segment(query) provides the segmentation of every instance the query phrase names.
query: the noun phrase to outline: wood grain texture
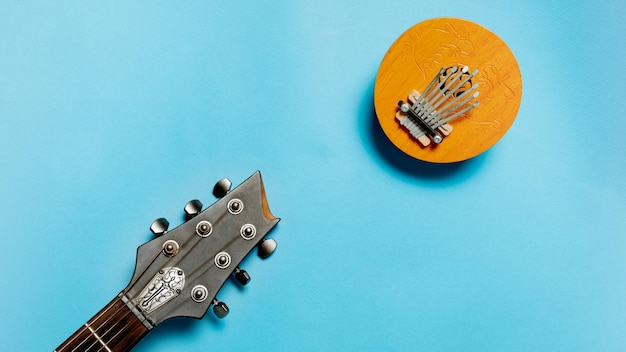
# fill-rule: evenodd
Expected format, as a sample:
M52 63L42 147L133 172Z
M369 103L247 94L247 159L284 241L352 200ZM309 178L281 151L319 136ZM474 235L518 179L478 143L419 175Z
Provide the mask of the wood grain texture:
M475 23L461 19L449 18L436 18L419 23L408 30L395 41L386 54L380 66L376 79L374 94L375 109L381 127L391 142L408 155L420 160L437 163L448 163L466 160L482 153L494 145L507 131L514 122L521 102L522 92L521 74L515 57L504 41L490 31ZM480 95L477 99L480 105L452 121L454 131L439 145L432 143L426 147L421 146L395 119L398 100L406 100L412 90L423 91L441 67L447 67L452 65L469 66L470 70L481 70L473 81L479 84Z

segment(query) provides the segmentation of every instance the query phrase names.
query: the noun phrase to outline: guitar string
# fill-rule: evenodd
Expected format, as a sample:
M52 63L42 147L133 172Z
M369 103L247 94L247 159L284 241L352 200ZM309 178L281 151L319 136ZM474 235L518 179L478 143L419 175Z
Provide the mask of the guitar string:
M139 280L146 272L149 267L153 265L154 261L160 256L161 252L159 252L152 260L150 264L146 268L137 278L138 279L128 285L126 289L122 291L126 294L136 285ZM105 335L118 325L119 325L121 320L130 314L132 310L127 309L123 317L113 324L103 335ZM189 273L189 278L194 277L196 273L208 263L212 260L208 258L195 270ZM115 313L102 323L96 331L100 330L104 325L121 311L125 308L119 308ZM125 324L116 334L109 339L109 343L127 328ZM219 224L226 214L225 211L216 219L215 224ZM195 244L190 248L189 252L200 242L202 238L197 238ZM177 257L177 262L183 261L187 254ZM201 275L207 272L209 269L205 269L197 274ZM164 266L172 262L172 257L165 262ZM104 311L99 316L111 310L111 306ZM182 244L185 245L190 241L193 236L192 236ZM229 245L237 239L234 237L227 245ZM136 299L136 297L132 297L131 302ZM184 302L180 302L179 305L183 303ZM134 308L137 308L136 304Z
M86 326L84 324L69 340L65 342L56 350L54 351L63 352L65 349L64 345L67 346L71 344L79 336L86 330L88 330ZM84 343L86 342L86 339L83 339L78 346L77 346L69 352L73 352L78 348ZM89 336L94 336L90 334Z
M128 329L129 329L128 324L124 324L120 323L132 312L128 308L121 318L117 319L111 327L103 334L102 339L104 346L103 346L97 350L100 351L103 349L101 348L107 349L109 344L123 332ZM122 329L117 329L119 330L104 343L104 335L108 334L115 327L120 324L122 324ZM119 314L119 312L123 312L123 308L119 308L114 314L112 318Z
M94 331L89 335L93 336L100 332L103 326L104 326L114 317L120 312L121 312L126 305L123 305L111 314L107 314L109 313L115 304L110 304L93 318L91 319L96 323L105 313L109 316L102 322L98 322L98 325ZM72 349L72 352L76 351L85 341L84 339L76 348ZM107 333L119 323L114 323L105 333ZM148 267L151 266L154 261L158 256L158 253L151 261ZM122 317L122 319L126 317L131 311L130 309L127 309L127 313ZM70 343L77 338L79 334L75 334L74 338L71 339L69 343ZM121 298L117 297L114 299L119 299L122 303ZM89 347L90 349L93 345L93 342ZM140 276L146 272L144 271Z
M122 333L129 329L128 325L121 322L133 312L127 304L124 304L111 315L101 326L103 326L111 320L115 319L112 325L102 335L106 335L114 329L118 329L114 335L107 339L107 345ZM146 271L152 266L157 258L161 255L162 251L159 251L142 273L140 274L134 282L130 284L122 291L125 295L140 281L141 277L145 275ZM139 302L134 302L138 296L134 296L132 297L128 297L129 303L133 305L133 307L138 309ZM167 266L171 260L171 256L164 264L163 267ZM120 318L116 318L121 311L123 314ZM185 244L191 239L189 239L183 244ZM141 295L141 291L137 294L137 295ZM150 283L150 279L147 284L148 286ZM121 328L117 327L121 324ZM177 264L173 264L174 267Z
M124 312L124 307L126 307L126 313L106 331L105 331L103 335L106 334L119 325L121 320L127 317L132 311L124 304L114 312L107 317L104 322L99 322L98 326L90 336L92 336L96 333L100 333L103 326L104 326L120 312ZM159 257L162 252L160 250L151 260L144 270L138 275L136 280L132 281L122 292L126 295L130 289L132 289L149 268L154 264L155 260ZM98 320L101 316L110 312L114 305L110 305L105 309L98 314L93 320L94 322ZM87 340L84 340L75 348L71 351L73 352L83 344ZM117 334L115 334L113 338L115 337L124 330L125 326L124 325ZM77 334L67 343L70 343L77 338L79 334ZM137 297L133 297L129 300L132 302ZM87 329L84 325L80 331ZM93 347L93 343L88 347L89 348ZM106 343L109 344L111 340ZM136 304L134 308L137 308Z
M99 326L94 332L99 332L103 326L116 316L119 312L124 311L124 307L126 307L126 313L118 320L106 331L101 335L105 335L122 323L121 320L127 317L132 312L126 304L121 306L121 307L102 323ZM163 265L163 268L169 264L175 266L179 263L201 242L202 238L196 238L196 242L185 254L178 256L169 257ZM140 279L154 263L157 258L161 255L162 251L159 251L152 259L143 271L137 277L137 279L132 282L122 291L125 295L137 284ZM115 338L127 328L127 325L123 325L119 331L106 342L107 344ZM191 272L189 276L193 276L202 267L212 260L208 259L201 264L197 269ZM221 215L217 217L214 223L216 225L221 222L221 221L227 213L225 210ZM180 247L187 245L195 236L190 236ZM109 307L103 311L101 315L110 311L113 307ZM129 302L133 302L137 297L129 297ZM176 263L171 263L174 259L176 257ZM201 274L209 270L208 269L204 269ZM136 303L133 303L134 307L138 308ZM94 345L93 342L89 349ZM229 245L232 241L228 243Z
M63 345L70 345L83 332L90 329L88 327L89 323L89 320L88 322L84 324L81 327L70 339L63 343ZM106 309L102 310L95 315L90 321L94 321L95 322L99 319L111 309L111 304L107 305ZM76 351L76 349L80 347L82 344L86 342L86 340L83 340L79 345L74 348L73 348L71 352ZM95 337L91 331L89 336L93 336ZM105 324L107 321L109 320L105 320Z
M109 322L111 318L117 314L118 312L123 310L123 308L119 308L119 309L101 323L96 328L93 333L89 334L92 336L96 333L98 333L105 324ZM109 313L115 304L110 304L103 310L98 313L95 317L91 319L95 322L101 317L105 314ZM68 344L72 343L80 334L75 334L68 342ZM160 253L153 257L150 263L147 267L151 266L159 255ZM76 351L76 349L80 347L85 341L84 339L76 348L72 349L72 352ZM79 331L83 331L88 328L84 325ZM145 274L145 270L138 276L139 278ZM116 326L114 324L112 327ZM116 297L116 299L120 297ZM111 330L109 329L107 332ZM94 345L92 344L90 347Z
M146 267L142 273L137 276L137 279L132 282L122 291L126 294L136 285L145 274L149 267L153 265L155 260L159 257L162 252L158 252L147 267ZM124 311L124 305L98 326L100 327L95 330L99 332L105 324L118 315L120 311ZM121 319L117 320L103 335L105 335L122 322L120 321L131 313L131 309L126 309L124 314ZM190 278L194 276L206 264L210 262L212 258L208 258L195 270L190 273ZM109 343L120 334L126 330L129 327L125 324L116 334L111 337L107 343ZM111 310L113 307L108 307L95 317L94 321L98 319L103 315ZM215 224L218 224L223 218L226 213L225 211L216 219ZM202 238L197 238L195 244L189 249L193 249L200 242ZM187 254L177 257L179 263L185 258ZM173 258L169 258L164 264L164 266L172 262ZM226 244L229 245L237 239L234 236L233 239ZM191 236L188 240L183 243L185 245L195 236ZM206 269L198 274L203 274L208 270ZM136 299L136 297L132 297L131 302ZM89 348L93 347L94 341ZM101 348L108 348L106 345ZM134 308L138 308L136 304ZM84 331L84 327L80 330ZM179 305L183 303L184 302L180 302ZM82 345L82 343L78 346Z
M98 322L99 326L94 329L88 329L85 324L84 327L90 332L90 336L96 338L96 341L92 342L88 348L84 351L86 351L93 347L96 343L100 342L98 339L99 337L106 346L110 343L110 340L106 342L101 338L104 337L98 334L103 326L119 313L123 311L121 308L116 311L103 322L99 323ZM88 340L84 339L79 345L72 349L72 352L76 351ZM105 313L111 310L110 306L99 314L101 316ZM119 322L127 316L130 311L129 309L128 312L121 317L118 321ZM119 323L114 323L114 325L109 329L102 334L103 335L107 334L114 326ZM100 317L93 319L94 323ZM79 335L77 333L76 337Z
M116 328L119 330L104 344L108 344L121 333L125 331L128 327L126 324L122 324L122 320L131 314L132 310L126 304L122 304L116 311L112 312L105 321L99 324L95 331L97 333L101 332L104 326L119 315L120 311L124 313L120 318L115 320L113 323L102 335L106 335L114 329ZM135 286L146 273L149 268L152 267L157 258L161 255L162 251L159 251L151 260L144 270L138 275L136 280L133 281L121 292L125 295ZM138 303L132 303L138 297L128 297L131 304L136 308L138 308ZM170 260L169 258L163 266L166 266ZM108 312L113 308L109 307L105 310ZM117 297L122 302L121 298ZM117 327L121 325L121 328Z
M120 324L122 319L126 318L133 311L126 305L128 304L124 304L119 308L111 315L100 325L100 329L96 329L96 333L107 323L112 319L121 311L127 312L111 326L103 335L108 333L115 328ZM131 282L122 292L125 295L127 295L129 291L133 289L150 268L154 265L155 261L159 258L163 251L158 251L153 257L148 264L140 274L136 276L136 279ZM123 332L127 325L123 325L122 328L106 343L109 343L122 332ZM132 303L137 297L132 297L127 297L129 301L135 308L139 309L136 303ZM173 257L169 257L163 265L164 268L171 262ZM193 237L189 237L183 244L184 247ZM179 261L184 259L184 255ZM174 263L173 266L174 266L178 263ZM112 308L108 308L107 311L108 311ZM142 293L139 291L138 295ZM194 245L192 248L196 246Z
M104 335L110 331L110 329L100 335L97 330L90 329L90 332L92 332L92 336L95 336L96 340L96 341L92 342L91 345L84 351L89 351L95 345L97 345L97 351L100 351L105 350L109 352L112 350L108 346L111 340L107 342L104 341ZM126 314L118 321L120 321L125 318L127 314ZM116 313L113 315L117 315L117 311ZM105 324L100 325L101 326ZM120 311L119 309L118 312Z
M209 263L215 258L208 258L203 262L199 264L195 270L191 271L188 276L191 281L193 281L194 277L203 275L208 272L214 267L205 265ZM231 238L222 248L228 247L231 244L238 239L237 236L232 236ZM223 219L224 215L227 215L225 211L222 215L217 218L215 224L219 223ZM171 308L174 309L185 303L184 301L180 301L175 305ZM200 237L194 246L201 242L202 238ZM121 328L124 329L125 327Z
M127 328L127 325L120 323L133 311L125 304L123 304L109 315L103 322L98 322L98 325L90 336L93 336L97 334L106 335L119 325L122 325L121 329L112 337L108 341L104 342L107 346L116 337ZM151 266L161 253L160 252L154 256L144 271L139 275L137 280L130 284L127 288L133 285L138 281L140 277L144 275L147 270ZM118 316L120 312L125 313L118 319L116 319L110 327L102 334L101 331L111 320ZM105 314L110 313L115 305L114 303L101 312L100 317ZM71 351L73 352L77 350L83 342L81 344ZM88 349L92 347L97 340L89 346ZM93 319L95 323L100 318ZM123 303L120 297L115 297L118 299ZM121 292L127 293L126 289ZM135 296L130 302L136 298ZM137 308L136 304L134 308Z

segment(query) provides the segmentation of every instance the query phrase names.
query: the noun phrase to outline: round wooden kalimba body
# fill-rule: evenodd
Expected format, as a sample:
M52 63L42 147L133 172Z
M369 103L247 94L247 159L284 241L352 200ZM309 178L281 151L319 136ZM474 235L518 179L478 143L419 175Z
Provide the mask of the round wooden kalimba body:
M522 90L521 74L516 59L506 44L497 36L482 26L466 20L451 18L436 18L419 23L408 30L395 41L386 54L380 66L376 79L374 94L375 109L381 128L392 143L406 154L423 161L438 163L448 163L466 160L483 153L497 142L507 131L515 119L521 102ZM476 99L479 105L449 122L453 127L452 132L444 138L440 144L432 143L426 146L420 144L395 117L399 110L398 101L405 100L412 91L422 92L441 69L452 66L468 66L470 71L478 69L478 74L471 79L480 93Z

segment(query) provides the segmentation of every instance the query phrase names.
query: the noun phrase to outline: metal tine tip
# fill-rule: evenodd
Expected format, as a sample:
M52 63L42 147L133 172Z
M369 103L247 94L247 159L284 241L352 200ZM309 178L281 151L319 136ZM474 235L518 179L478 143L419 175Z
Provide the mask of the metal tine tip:
M441 77L442 76L446 77L445 73L447 69L442 67L439 71L437 75L433 78L424 91L418 98L414 105L413 109L417 112L419 105L420 107L423 100L424 100L426 96L430 97L435 90L431 90L437 81L438 83Z
M472 74L467 75L462 80L463 74L458 74L458 84L451 89L445 94L440 97L436 102L432 104L431 109L427 112L429 115L443 104L447 98L454 94L480 71L476 70L471 73ZM474 84L467 90L457 96L441 108L438 113L427 117L424 121L429 122L438 120L438 117L444 115L444 112L456 102L460 99L466 96L470 92L478 87L478 85ZM464 69L468 67L466 65L463 70L468 71ZM454 79L450 80L454 82ZM455 108L460 105L456 105Z
M430 113L435 110L438 109L441 104L445 102L446 98L447 98L453 95L471 79L478 73L478 70L473 70L475 71L468 75L464 75L469 69L466 65L458 76L457 75L458 80L452 79L451 78L450 83L458 83L452 88L450 88L451 84L446 85L445 91L448 91L436 100L437 101L432 103L431 107L433 108L427 113ZM479 86L473 85L468 91L475 89ZM441 110L438 115L442 115ZM445 111L445 108L440 109ZM426 119L427 121L431 119Z
M439 72L414 104L413 109L425 122L429 122L432 118L431 114L445 99L446 95L441 96L436 94L437 91L443 90L445 91L450 90L450 86L454 83L454 79L447 80L448 78L455 74L459 70L458 66L452 66L449 71L445 68L441 68ZM432 89L435 82L439 83L442 76L443 78L441 84L437 84L437 89Z
M436 85L434 84L439 82L441 77L445 77L449 76L446 74L447 68L442 67L437 74L431 81L423 92L418 98L412 107L410 107L415 113L420 115L420 118L423 114L423 103L427 97L429 99L437 89L431 89ZM416 130L420 131L422 135L426 133L420 126L416 124L411 130L410 128L411 133L417 133ZM404 105L398 104L403 112L408 112L408 105L402 106ZM455 67L450 71L456 72ZM407 111L404 110L407 109Z
M468 66L458 67L460 66L454 66L447 68L441 68L411 108L417 114L430 126L437 128L444 125L453 119L463 114L479 105L479 102L475 102L466 106L471 100L479 97L479 92L475 91L478 87L477 83L473 83L471 87L457 95L458 91L465 86L465 84L480 72L477 69L468 74L469 70ZM412 127L407 126L412 134L416 137L426 134L422 127L416 124ZM450 96L455 96L452 100L447 101ZM443 91L443 94L438 95L435 93Z
M439 88L429 92L427 96L424 98L426 101L430 101L433 97L433 95L439 90L446 89L448 88L442 88L442 87L450 76L454 75L458 70L458 66L452 66L449 73L445 71L447 71L447 69L443 68L441 69L445 72L442 74L443 78L442 82L437 87ZM439 76L435 78L438 80Z
M450 73L444 76L445 78L442 83L437 87L447 93L439 95L432 96L435 91L431 92L427 98L425 98L429 103L430 107L426 108L426 113L429 114L440 106L450 94L454 94L458 88L462 86L466 80L458 85L453 90L452 86L458 82L453 76L458 72L458 66L453 66ZM456 77L463 77L467 67L466 65ZM451 79L448 80L449 76Z

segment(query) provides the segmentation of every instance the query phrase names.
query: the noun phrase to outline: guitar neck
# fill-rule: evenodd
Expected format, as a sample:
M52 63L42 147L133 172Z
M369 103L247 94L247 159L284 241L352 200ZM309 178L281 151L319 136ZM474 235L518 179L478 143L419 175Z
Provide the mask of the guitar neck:
M147 326L142 323L120 297L116 297L106 306L56 349L55 352L67 352L98 351L115 352L130 351L150 330Z
M246 285L250 278L246 271L239 268L239 264L254 247L258 247L259 256L266 259L276 249L276 242L272 239L266 239L265 235L281 220L272 215L269 209L260 172L256 172L231 192L229 179L221 179L214 188L214 193L220 200L203 210L200 200L192 200L184 207L187 221L168 232L169 222L162 217L154 221L149 228L157 237L138 247L134 273L127 287L114 299L53 352L89 352L93 351L112 352L129 351L158 324L169 319L178 317L203 318L210 306L219 319L228 315L228 308L226 304L217 300L215 296L222 286L233 274L241 285Z

